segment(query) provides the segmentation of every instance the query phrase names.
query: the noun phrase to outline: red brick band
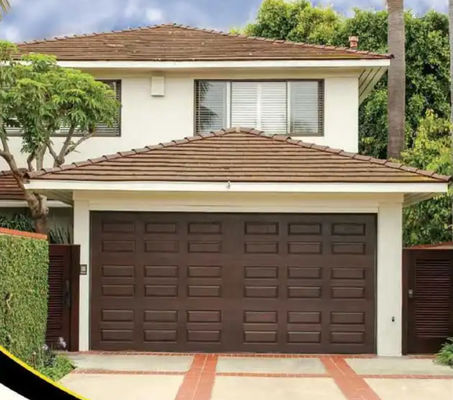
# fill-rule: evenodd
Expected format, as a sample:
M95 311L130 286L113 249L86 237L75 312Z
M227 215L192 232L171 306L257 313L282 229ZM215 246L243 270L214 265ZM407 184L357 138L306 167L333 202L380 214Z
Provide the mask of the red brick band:
M0 234L2 234L14 236L18 236L43 240L47 240L47 235L38 233L21 231L12 229L4 228L0 228Z
M343 357L333 356L324 356L320 358L324 365L328 374L332 377L337 385L348 400L380 400L376 393L372 390L363 378L355 373L355 372L346 362Z
M215 379L217 360L218 356L215 354L196 354L189 370L185 376L182 384L180 387L175 400L210 400L211 394Z

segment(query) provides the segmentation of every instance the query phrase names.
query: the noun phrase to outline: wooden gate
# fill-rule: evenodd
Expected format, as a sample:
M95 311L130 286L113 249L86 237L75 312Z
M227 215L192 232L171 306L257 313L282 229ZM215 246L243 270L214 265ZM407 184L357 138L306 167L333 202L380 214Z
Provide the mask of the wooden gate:
M405 249L403 255L403 309L405 325L403 335L403 351L413 354L434 353L438 351L447 337L453 335L453 249L442 247L432 247L430 248L413 248Z
M79 270L80 246L76 245L63 245L49 244L49 273L48 278L49 288L48 311L46 341L49 346L56 349L64 349L72 351L78 350L78 322L79 300Z

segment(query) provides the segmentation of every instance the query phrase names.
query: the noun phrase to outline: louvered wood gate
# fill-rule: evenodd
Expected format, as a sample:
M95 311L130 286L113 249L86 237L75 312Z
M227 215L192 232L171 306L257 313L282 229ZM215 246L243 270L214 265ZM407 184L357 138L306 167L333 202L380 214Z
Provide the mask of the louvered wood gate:
M49 273L48 277L49 287L48 312L46 341L49 346L56 349L64 349L73 351L78 350L78 320L79 298L79 273L80 267L79 262L80 250L80 246L76 245L61 245L51 244L49 247Z
M404 278L403 299L405 319L405 327L403 346L406 353L414 354L433 353L437 352L448 336L453 336L453 250L441 248L432 248L428 249L404 249L403 272Z

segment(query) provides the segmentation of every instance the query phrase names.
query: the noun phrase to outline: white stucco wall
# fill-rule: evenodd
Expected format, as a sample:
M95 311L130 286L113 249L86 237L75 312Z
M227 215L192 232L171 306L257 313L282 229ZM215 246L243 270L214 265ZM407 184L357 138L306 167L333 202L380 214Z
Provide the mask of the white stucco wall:
M194 135L194 79L325 79L325 122L324 137L300 137L304 141L316 143L355 152L358 148L358 70L346 70L334 71L330 69L309 70L305 69L288 69L284 71L275 70L248 72L244 70L209 71L165 72L165 97L151 97L151 77L156 71L133 73L126 71L97 71L93 74L98 78L122 80L122 104L121 137L95 137L82 144L76 152L67 157L67 162L80 161L119 151L124 151ZM21 165L25 165L25 156L20 154L21 140L17 137L12 137L9 142ZM5 169L6 165L0 159L0 169ZM53 140L58 144L58 139ZM46 165L50 165L49 159Z
M113 192L74 192L74 231L75 243L81 244L81 264L88 264L88 274L80 277L80 325L79 336L80 350L89 350L89 273L89 210L128 211L246 212L337 213L377 213L377 269L376 312L377 354L383 355L401 356L401 337L402 332L401 315L401 272L402 230L401 217L403 196L398 194L335 194L265 193L193 193L139 193L131 192L125 193Z

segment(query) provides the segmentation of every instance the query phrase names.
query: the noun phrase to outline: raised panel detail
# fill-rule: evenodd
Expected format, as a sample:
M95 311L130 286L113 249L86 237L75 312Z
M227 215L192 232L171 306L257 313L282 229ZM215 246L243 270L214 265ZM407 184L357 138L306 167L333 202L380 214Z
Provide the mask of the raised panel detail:
M262 235L273 234L278 234L278 223L253 222L246 222L245 225L245 233L248 234Z
M244 334L244 338L245 342L252 343L275 343L277 340L277 332L275 331L245 331Z
M275 311L245 311L244 314L244 322L249 323L276 323L277 321L277 312Z
M148 277L177 277L178 275L178 267L176 266L146 266L145 269L145 276Z
M365 321L365 316L363 312L331 312L331 320L330 322L334 324L363 324Z
M146 241L145 244L145 252L156 253L176 253L179 249L179 242L175 240L153 240L151 241Z
M102 242L102 251L105 252L126 252L126 253L135 251L135 241L121 240L105 240L103 241Z
M111 321L124 322L133 321L134 317L134 311L132 310L113 310L103 309L102 312L102 321Z
M174 223L147 223L145 226L145 232L148 233L176 233L177 229L176 228L176 224Z
M308 279L317 279L321 278L321 271L322 271L320 267L291 267L291 265L288 269L288 278L289 278L297 279L295 278L303 279L301 278Z
M364 342L364 332L331 332L331 342L334 343L339 343L337 344L343 343L360 344Z
M290 343L320 343L321 339L321 333L319 332L301 331L289 331L287 336L289 344Z
M105 296L133 296L134 294L134 286L132 285L102 285L102 295Z
M124 329L125 330L111 329L101 329L101 337L103 341L132 341L133 339L133 331Z
M176 310L146 310L144 313L144 321L147 322L176 322L178 313Z
M219 342L220 340L221 334L219 330L188 330L187 333L187 340L191 342Z
M246 253L257 254L274 254L278 253L279 247L279 243L277 242L245 242L244 246L246 247L244 249Z
M320 254L322 250L322 246L320 242L288 242L288 253L293 254Z
M313 312L307 311L289 311L288 314L288 323L320 323L321 321L321 314L320 312L312 311Z
M221 290L220 286L216 285L189 285L188 288L188 296L191 297L220 297L221 291Z
M360 267L355 268L341 267L343 268L337 267L333 267L332 270L331 274L333 279L365 279L365 269Z
M173 297L177 296L178 292L178 288L177 285L145 285L145 296L149 296L154 297L154 296L161 297Z
M133 233L135 230L135 225L133 222L113 221L111 222L103 222L102 227L102 232L105 233Z
M245 286L245 290L244 297L251 297L258 298L256 297L267 298L276 298L278 294L278 287L276 286Z
M144 333L144 338L146 342L172 342L176 341L177 337L177 331L175 330L145 330Z
M314 235L321 234L321 224L317 223L290 223L288 226L288 233L291 234L300 234L298 235L309 234Z
M332 234L337 235L364 235L365 233L365 224L357 223L336 223L332 224Z
M188 252L191 253L219 253L221 252L222 244L220 241L189 241L188 244Z
M216 234L221 233L221 224L217 222L207 222L205 223L189 223L188 228L188 232L192 234Z
M134 275L134 267L132 266L127 266L105 265L103 266L102 267L102 276L105 277L133 277Z
M317 286L289 286L288 289L288 297L291 298L317 298L321 297L321 287Z
M187 311L187 321L190 322L220 322L221 320L221 312L219 311L202 311L190 310L192 311Z
M277 278L278 276L278 267L272 266L265 266L261 267L257 266L249 266L245 267L245 278Z
M222 273L221 267L219 266L189 266L188 269L188 276L191 277L221 277Z
M361 287L332 287L331 290L332 298L364 298L365 296L365 288Z
M354 243L335 242L333 243L332 244L332 253L335 254L349 254L353 255L356 254L365 254L365 244L363 243L358 243L360 242Z

